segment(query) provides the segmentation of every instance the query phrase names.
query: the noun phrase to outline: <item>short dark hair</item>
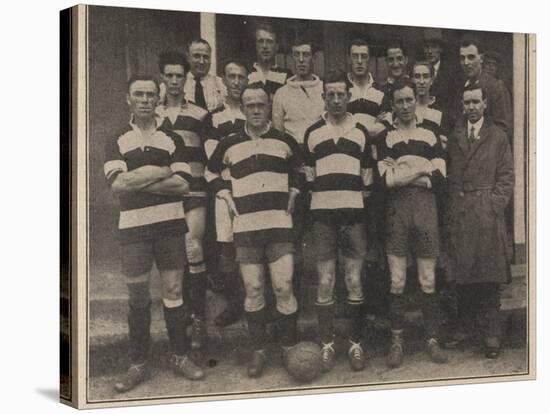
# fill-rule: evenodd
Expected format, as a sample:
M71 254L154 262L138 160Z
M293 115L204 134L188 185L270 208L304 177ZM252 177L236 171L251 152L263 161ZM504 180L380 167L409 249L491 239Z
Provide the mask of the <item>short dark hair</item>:
M266 94L268 103L270 102L270 96L268 92L261 82L256 82L246 86L243 90L241 94L240 101L242 105L243 101L243 99L242 101L244 95L247 90L260 90L264 92Z
M232 57L225 60L224 60L222 68L222 74L225 75L225 71L228 65L230 64L234 64L241 67L245 69L246 73L248 74L249 71L247 66L240 60L236 58L232 58Z
M401 39L391 39L386 45L384 51L385 49L385 56L387 56L389 48L390 49L400 49L403 53L404 56L408 56L407 51Z
M417 61L413 64L411 73L415 74L414 73L414 68L417 66L425 66L429 68L430 74L432 78L435 76L435 70L432 64L427 61L422 61L424 60L420 61Z
M188 52L192 44L202 44L207 45L210 51L212 52L212 48L209 42L206 40L202 38L192 38L187 44L187 50Z
M481 43L478 38L477 38L471 34L466 34L466 35L462 37L461 41L460 46L461 47L475 46L477 49L479 55L483 52Z
M160 91L160 89L158 81L152 76L148 74L141 74L137 73L139 74L135 74L130 77L127 83L127 90L129 94L129 92L131 87L135 82L140 81L151 81L155 84L157 92L158 94Z
M343 82L346 86L346 90L349 90L350 86L349 81L347 75L347 73L340 69L330 69L325 75L323 79L323 89L324 91L326 85L330 83L338 83Z
M165 51L160 54L159 59L159 67L160 73L164 73L165 67L167 65L179 65L183 67L185 75L189 70L189 65L184 54L179 52L173 51Z
M369 50L370 53L370 48L369 44L365 39L361 38L356 38L350 41L348 45L348 53L351 53L351 47L354 46L366 46Z
M400 78L394 82L392 89L391 101L393 102L394 100L395 92L399 90L401 90L407 87L408 87L412 90L416 97L416 89L415 85L410 79L406 78Z
M313 54L315 53L316 49L315 50L315 45L312 38L307 36L297 36L294 40L291 45L291 51L293 47L304 45L309 45Z
M487 99L487 93L485 88L478 84L472 84L474 85L469 85L465 87L463 92L462 97L464 96L464 92L469 91L481 90L482 95L482 99Z
M254 38L259 30L262 30L270 33L274 35L276 42L278 39L278 38L277 34L273 28L274 27L270 24L266 22L264 22L255 26L254 31Z

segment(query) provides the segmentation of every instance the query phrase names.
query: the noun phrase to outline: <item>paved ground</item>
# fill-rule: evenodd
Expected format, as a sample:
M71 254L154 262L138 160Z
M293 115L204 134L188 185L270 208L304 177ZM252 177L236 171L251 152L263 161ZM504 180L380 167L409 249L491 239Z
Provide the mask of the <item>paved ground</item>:
M525 348L512 345L503 350L500 359L488 361L478 349L458 350L448 351L449 361L446 365L438 365L429 361L426 354L420 349L415 349L408 353L402 367L393 370L387 369L382 349L375 350L366 369L361 372L351 372L345 357L341 354L335 369L306 385L308 387L337 387L341 385L367 384L375 384L434 379L463 378L525 373L527 368ZM278 358L273 358L267 368L263 377L259 379L251 379L246 376L245 363L236 351L219 349L216 354L225 358L209 360L211 367L205 367L207 378L199 382L192 382L176 376L167 369L165 361L156 366L153 372L153 378L147 383L125 394L120 395L112 392L113 375L105 375L91 378L89 392L90 400L142 399L144 398L223 393L230 391L235 392L249 392L257 390L281 390L300 387L305 385L295 382L279 364Z

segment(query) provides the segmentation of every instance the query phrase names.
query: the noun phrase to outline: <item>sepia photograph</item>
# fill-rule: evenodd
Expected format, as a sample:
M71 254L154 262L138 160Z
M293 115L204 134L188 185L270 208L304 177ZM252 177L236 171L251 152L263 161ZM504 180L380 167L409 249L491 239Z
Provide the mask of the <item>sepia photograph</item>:
M323 393L535 379L534 270L534 90L535 34L337 21L299 18L81 5L61 12L61 95L70 109L61 120L62 189L69 201L62 209L61 327L60 400L84 408Z

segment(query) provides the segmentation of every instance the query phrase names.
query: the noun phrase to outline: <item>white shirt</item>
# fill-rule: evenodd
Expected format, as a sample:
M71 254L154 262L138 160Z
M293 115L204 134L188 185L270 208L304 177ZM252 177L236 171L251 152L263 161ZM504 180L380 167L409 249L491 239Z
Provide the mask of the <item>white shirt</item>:
M470 136L470 132L473 126L474 130L474 139L477 140L479 139L479 132L482 126L485 117L481 117L476 123L472 124L471 125L470 121L467 122L468 128L467 135L468 139Z
M201 84L203 87L204 95L208 110L212 111L222 106L225 100L227 93L225 85L220 77L209 74L200 79ZM191 72L188 72L184 88L185 99L194 102L195 98L195 86L196 82L194 76Z
M441 61L439 59L438 61L434 66L433 64L434 74L434 79L438 77L437 76L439 71Z

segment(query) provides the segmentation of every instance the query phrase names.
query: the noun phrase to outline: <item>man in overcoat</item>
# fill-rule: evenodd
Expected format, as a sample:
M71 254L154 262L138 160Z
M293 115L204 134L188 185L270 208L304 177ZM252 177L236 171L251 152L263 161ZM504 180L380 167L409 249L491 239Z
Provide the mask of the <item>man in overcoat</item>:
M502 284L510 281L510 274L505 217L504 213L513 191L514 173L512 156L506 133L486 116L487 100L485 92L478 84L466 88L463 94L463 104L466 120L457 126L449 139L449 171L448 178L450 199L449 208L449 270L457 285L460 323L466 326L475 320L483 336L485 355L489 358L495 358L499 356L501 331L499 322L500 290Z

